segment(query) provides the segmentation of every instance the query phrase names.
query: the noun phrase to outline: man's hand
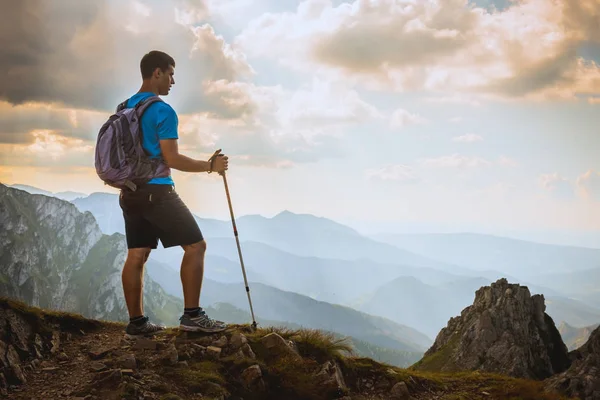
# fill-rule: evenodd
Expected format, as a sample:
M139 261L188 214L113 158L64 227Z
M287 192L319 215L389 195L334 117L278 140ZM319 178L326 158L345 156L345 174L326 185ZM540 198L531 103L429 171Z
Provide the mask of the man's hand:
M212 171L220 174L224 172L228 169L228 157L223 154L218 154L214 159L212 163L213 164Z

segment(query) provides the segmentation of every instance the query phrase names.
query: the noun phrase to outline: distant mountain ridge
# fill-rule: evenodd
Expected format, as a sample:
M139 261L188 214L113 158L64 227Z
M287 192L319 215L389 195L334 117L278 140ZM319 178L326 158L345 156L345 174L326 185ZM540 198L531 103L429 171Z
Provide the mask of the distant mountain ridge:
M433 234L384 234L371 236L375 239L445 263L452 263L476 270L489 269L498 270L515 276L521 280L531 280L540 275L570 273L596 269L600 269L600 249L594 249L582 247L550 245L491 235L461 233ZM549 285L545 282L540 284Z

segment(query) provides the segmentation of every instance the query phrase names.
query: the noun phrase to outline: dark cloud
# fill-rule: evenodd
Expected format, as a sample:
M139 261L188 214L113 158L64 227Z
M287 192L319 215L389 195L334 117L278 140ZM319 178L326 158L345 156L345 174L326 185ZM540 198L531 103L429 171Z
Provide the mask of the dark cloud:
M519 97L551 87L573 84L577 78L572 74L577 62L576 55L576 48L566 45L556 56L550 57L535 64L530 66L526 66L519 62L515 63L518 69L512 77L501 79L492 82L481 89L482 91L487 92L500 93L507 96L514 97Z
M322 35L316 40L312 49L313 55L319 62L357 72L382 72L384 68L394 68L421 65L438 61L442 56L450 56L466 46L472 38L464 33L473 26L474 19L464 12L457 16L456 8L453 13L457 19L452 22L442 13L452 11L451 8L441 7L438 13L429 21L422 21L427 25L427 29L409 29L412 20L410 16L393 18L389 23L379 23L372 17L359 15L350 23L344 24L331 33ZM456 35L441 36L436 29L458 29L462 32ZM379 11L381 19L385 21L385 11L382 7Z
M30 132L38 130L46 130L51 131L55 134L68 138L82 139L86 141L94 141L99 128L105 120L106 114L84 110L71 110L49 106L45 106L28 104L15 106L5 102L0 103L0 143L25 144L33 142L34 137Z
M584 41L600 43L600 0L564 0L564 24L568 31L574 34L574 39Z
M204 112L227 116L236 115L237 103L233 109L227 100L229 95L219 91L203 96L203 89L207 82L218 80L232 81L251 71L246 61L218 37L208 24L193 29L175 22L174 4L185 6L204 3L184 1L174 3L146 2L144 6L149 7L150 15L145 17L137 13L133 2L109 0L100 2L73 0L21 0L4 2L0 19L0 68L9 75L0 88L0 98L16 105L31 101L62 104L72 108L112 111L119 102L137 91L141 83L139 61L146 52L155 49L164 50L176 59L176 83L168 99L181 113ZM195 22L203 13L206 8L196 7L194 12L188 14Z

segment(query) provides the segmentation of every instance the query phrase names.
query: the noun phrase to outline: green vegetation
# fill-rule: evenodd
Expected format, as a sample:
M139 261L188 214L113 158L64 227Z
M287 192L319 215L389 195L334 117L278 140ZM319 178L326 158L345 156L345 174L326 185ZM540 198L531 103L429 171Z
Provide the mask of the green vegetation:
M162 374L165 378L172 380L173 383L181 387L191 393L201 393L205 395L215 396L226 395L229 393L221 386L226 384L226 380L221 373L223 366L219 363L211 361L196 361L188 363L189 367L171 367L163 369Z
M444 367L451 370L457 370L456 366L448 365L448 362L459 343L460 336L457 334L453 334L446 344L437 351L424 357L409 368L411 369L427 371L441 371Z

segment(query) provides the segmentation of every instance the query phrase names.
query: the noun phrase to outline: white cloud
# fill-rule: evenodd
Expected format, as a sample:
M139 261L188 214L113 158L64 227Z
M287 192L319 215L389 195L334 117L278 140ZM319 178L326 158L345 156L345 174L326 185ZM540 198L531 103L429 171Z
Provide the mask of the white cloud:
M480 135L472 134L474 133L470 133L468 134L467 134L455 137L452 140L456 142L469 143L477 142L479 141L483 141L483 139Z
M421 116L415 113L412 113L404 109L399 108L395 110L392 114L390 118L390 127L394 129L401 129L413 125L419 125L428 123L428 120Z
M498 164L502 166L509 167L515 167L519 165L519 163L515 160L509 157L502 155L501 155L498 160Z
M492 165L492 162L480 157L475 157L460 155L455 153L455 154L433 158L420 159L419 164L426 167L443 168L472 168L487 167Z
M387 165L383 167L375 169L370 169L366 170L365 174L367 178L372 179L376 179L384 181L394 181L408 183L413 183L419 180L415 174L413 168L407 165L397 164L393 165Z
M573 185L570 181L559 174L555 172L553 173L543 174L539 176L538 181L539 185L544 189L551 193L558 198L568 199L572 199L575 193Z

